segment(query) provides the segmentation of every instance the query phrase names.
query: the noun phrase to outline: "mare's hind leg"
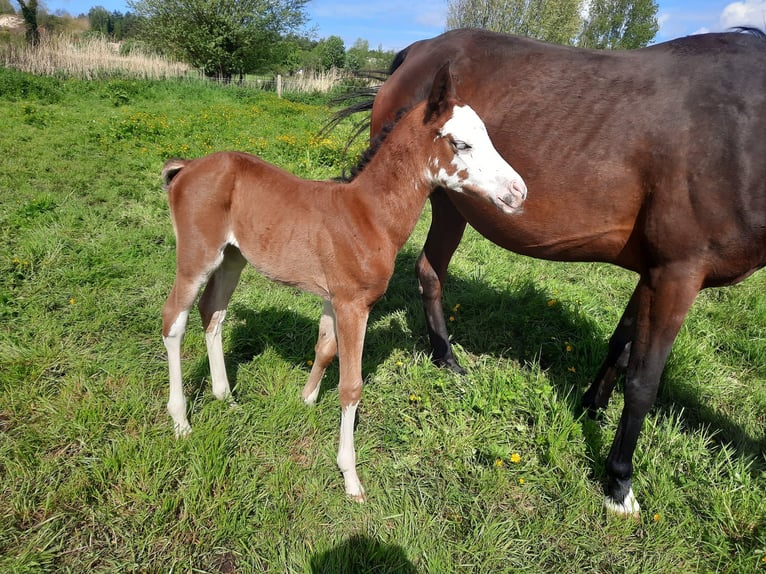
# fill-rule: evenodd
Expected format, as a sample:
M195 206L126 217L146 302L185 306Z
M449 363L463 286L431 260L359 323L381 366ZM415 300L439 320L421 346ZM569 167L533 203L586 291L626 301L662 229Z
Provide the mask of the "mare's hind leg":
M595 418L599 409L606 408L611 394L616 384L618 375L627 368L630 354L631 343L635 335L635 330L638 296L638 287L634 292L609 342L607 356L593 382L582 398L582 404L591 418Z
M175 437L181 437L187 435L191 431L186 412L187 405L183 390L181 363L181 349L190 309L203 281L199 276L188 276L178 270L174 283L163 309L163 341L167 351L169 374L169 397L167 405L167 410L174 423Z
M445 281L448 265L461 240L467 222L451 203L443 189L437 189L430 197L432 209L432 221L423 250L417 262L416 270L423 307L426 316L427 328L432 350L432 361L439 366L445 366L460 374L465 374L465 370L457 362L452 351L442 304L442 287Z
M222 342L222 326L230 299L238 282L242 270L247 263L237 247L228 246L224 249L222 261L209 280L198 305L204 329L212 382L212 393L219 400L229 399L232 395L226 371Z
M637 288L633 303L636 307L636 325L624 385L624 407L606 464L608 483L605 504L608 510L625 515L637 515L640 509L632 491L633 456L644 419L655 400L662 372L673 343L687 313L695 298L701 285L700 279L690 275L688 266L677 269L666 269L653 270L651 278L642 277Z
M301 393L302 399L307 406L315 404L320 388L320 383L326 369L337 354L337 345L335 321L335 316L331 302L325 301L323 306L322 315L320 319L318 339L315 348L315 357L308 380Z

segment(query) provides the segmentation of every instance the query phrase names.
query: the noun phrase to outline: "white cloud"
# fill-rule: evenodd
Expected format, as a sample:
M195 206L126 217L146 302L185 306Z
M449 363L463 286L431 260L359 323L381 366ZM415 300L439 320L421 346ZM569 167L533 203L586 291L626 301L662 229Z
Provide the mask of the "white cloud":
M754 26L762 28L766 27L766 0L745 0L731 3L725 7L720 16L720 22L722 29L726 29L737 26Z

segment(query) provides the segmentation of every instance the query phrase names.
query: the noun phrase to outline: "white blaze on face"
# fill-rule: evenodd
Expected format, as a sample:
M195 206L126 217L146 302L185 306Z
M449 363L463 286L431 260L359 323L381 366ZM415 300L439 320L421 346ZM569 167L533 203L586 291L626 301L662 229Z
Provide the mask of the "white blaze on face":
M492 144L484 124L474 110L466 105L453 107L453 116L445 123L440 132L440 136L449 140L453 147L454 155L449 166L434 165L435 183L458 192L470 192L486 198L503 210L510 211L518 210L526 196L526 187L520 175L505 161Z

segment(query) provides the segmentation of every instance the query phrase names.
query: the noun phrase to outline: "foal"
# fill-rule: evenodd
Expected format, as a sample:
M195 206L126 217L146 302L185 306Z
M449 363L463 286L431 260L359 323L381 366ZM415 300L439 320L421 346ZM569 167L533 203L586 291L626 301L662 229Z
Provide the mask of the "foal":
M324 299L314 363L301 397L307 405L315 402L323 373L337 353L340 358L341 429L337 463L344 477L346 493L355 500L364 500L364 490L356 473L353 437L355 415L362 389L361 362L366 325L371 306L384 294L394 268L395 255L409 237L430 192L438 186L477 197L509 216L519 212L527 193L523 180L495 150L477 113L456 100L448 64L437 71L428 99L402 117L360 174L350 183L305 181L249 154L225 151L193 160L168 160L163 171L177 243L177 268L175 281L163 310L163 337L168 355L170 386L168 409L178 437L190 433L182 384L180 349L190 309L202 285L208 283L199 302L211 372L213 394L221 400L231 396L223 356L221 329L226 309L241 272L247 261L268 278L316 294Z

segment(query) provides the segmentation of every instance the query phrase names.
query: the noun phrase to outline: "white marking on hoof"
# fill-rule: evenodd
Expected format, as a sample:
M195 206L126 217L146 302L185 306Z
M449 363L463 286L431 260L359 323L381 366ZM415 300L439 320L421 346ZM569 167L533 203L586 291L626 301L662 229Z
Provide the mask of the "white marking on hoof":
M625 498L622 502L617 502L610 496L606 496L604 504L607 512L627 517L638 517L640 513L640 506L631 488Z
M353 501L361 504L366 502L366 494L363 487L359 483L359 492L353 493L347 492L347 496Z
M307 396L303 397L303 401L305 405L310 406L315 405L318 397L319 391L319 384Z
M175 435L176 439L182 439L188 437L192 431L191 426L187 424L174 425Z

